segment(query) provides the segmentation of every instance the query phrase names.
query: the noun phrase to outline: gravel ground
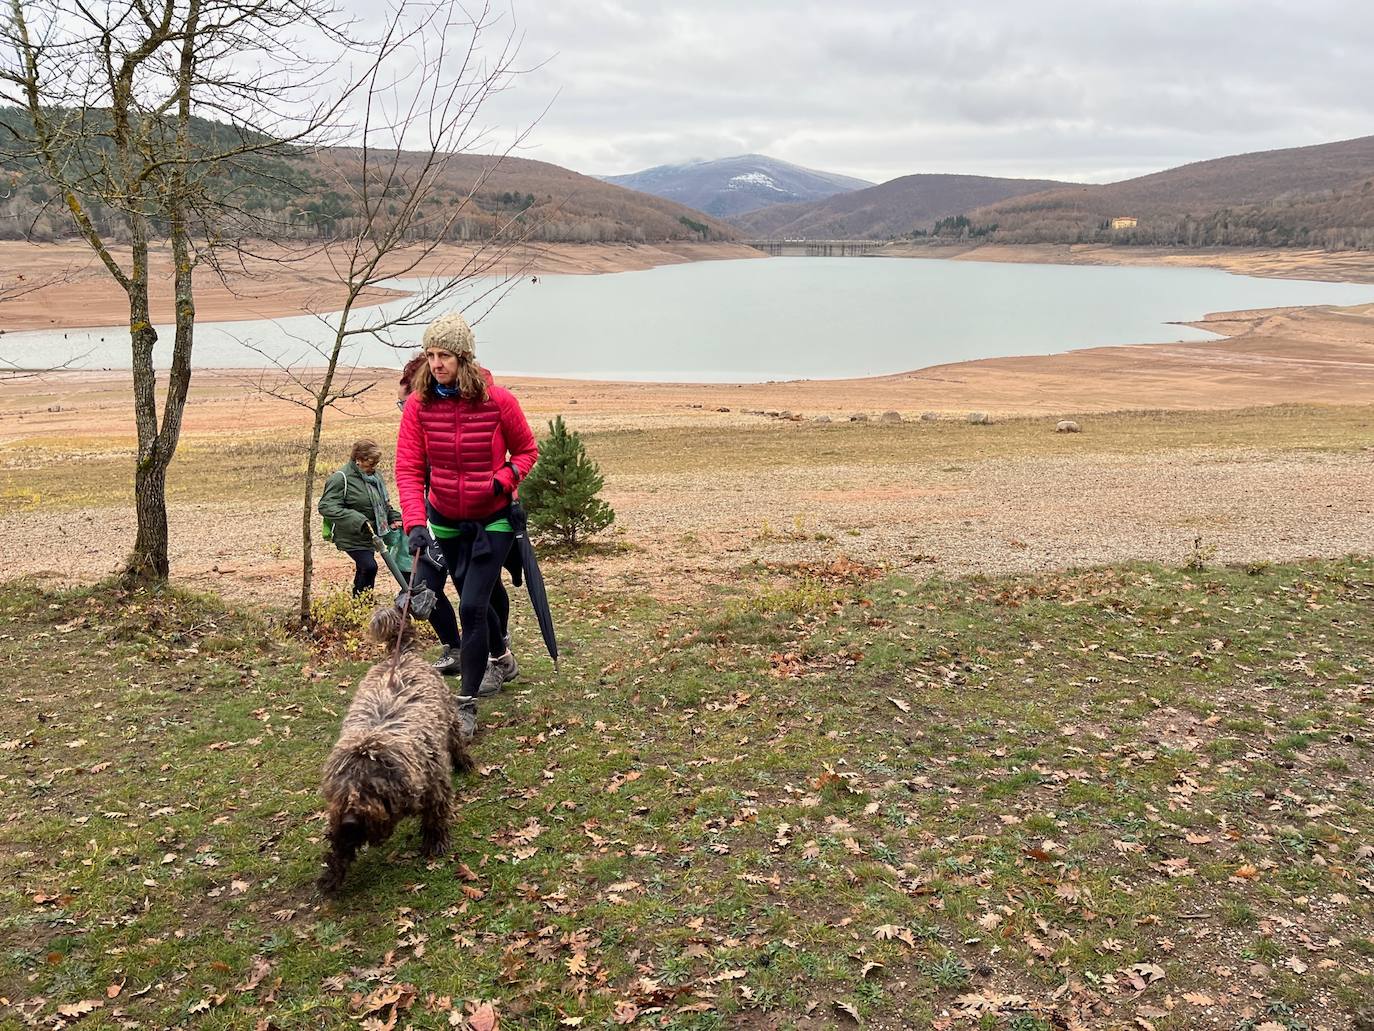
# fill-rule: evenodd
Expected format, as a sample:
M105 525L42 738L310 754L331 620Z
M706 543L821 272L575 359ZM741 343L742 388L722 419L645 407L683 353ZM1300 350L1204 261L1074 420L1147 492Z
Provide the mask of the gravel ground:
M603 585L670 599L694 596L728 582L733 572L753 562L786 563L844 556L896 570L961 574L1059 569L1137 559L1182 564L1200 535L1205 553L1218 562L1274 561L1374 551L1374 453L1274 453L1235 450L983 460L864 469L852 466L785 468L751 476L744 472L617 476L606 491L619 519L608 540L620 544L574 563L546 562L553 580L594 577ZM244 502L174 506L171 560L178 583L215 589L230 596L288 604L295 596L300 556L299 511L292 502ZM76 509L54 522L31 513L0 516L0 534L10 575L41 573L64 579L93 579L113 573L135 533L131 509ZM327 544L316 547L318 585L345 584L351 576L351 562Z

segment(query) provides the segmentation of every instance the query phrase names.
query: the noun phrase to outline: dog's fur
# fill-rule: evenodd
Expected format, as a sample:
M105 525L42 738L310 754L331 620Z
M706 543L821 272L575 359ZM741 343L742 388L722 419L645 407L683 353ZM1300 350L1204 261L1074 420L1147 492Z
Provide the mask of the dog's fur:
M423 853L431 857L449 850L449 828L453 807L452 771L469 772L474 768L460 737L455 702L447 685L414 645L414 629L392 605L375 611L369 633L374 640L391 646L384 658L365 673L346 715L339 739L324 765L322 790L328 809L326 868L318 883L325 893L337 892L362 843L377 846L389 838L399 820L412 814L420 817Z

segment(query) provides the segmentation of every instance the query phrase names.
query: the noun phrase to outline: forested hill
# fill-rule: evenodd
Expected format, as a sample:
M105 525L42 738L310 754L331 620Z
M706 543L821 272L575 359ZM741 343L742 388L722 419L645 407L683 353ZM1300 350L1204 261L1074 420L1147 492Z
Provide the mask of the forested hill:
M907 235L916 230L928 230L939 220L965 212L974 207L1021 194L1033 193L1065 184L1050 180L1011 179L969 175L917 174L898 178L869 188L838 194L819 201L778 205L736 216L730 220L747 237L786 238L861 238L882 239Z
M1004 243L1056 242L1098 242L1196 246L1300 246L1367 249L1374 247L1374 135L1335 143L1238 155L1200 162L1112 184L1075 186L992 203L966 212L967 221L955 230ZM1113 219L1137 220L1133 227L1112 228Z
M443 235L456 241L490 238L494 232L519 233L545 242L652 242L674 240L731 240L739 236L734 228L675 202L626 189L545 162L509 157L503 159ZM330 239L356 228L357 208L346 182L358 182L356 153L338 148L321 152L294 149L238 160L206 179L210 189L238 210L230 230L262 236ZM6 126L24 127L26 116L16 108L0 108L0 238L58 239L75 235L69 216L37 168ZM496 159L485 155L455 155L449 159L445 176L428 203L429 225L444 224L452 207L459 204ZM90 197L90 208L99 228L115 240L121 237L119 210L109 199ZM208 147L229 129L216 123L197 119L195 128ZM415 161L402 155L402 165Z

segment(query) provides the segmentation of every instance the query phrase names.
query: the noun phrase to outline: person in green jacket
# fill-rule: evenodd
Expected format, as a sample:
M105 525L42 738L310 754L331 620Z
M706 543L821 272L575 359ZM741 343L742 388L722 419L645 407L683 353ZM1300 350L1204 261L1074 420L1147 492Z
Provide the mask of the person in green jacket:
M400 511L391 505L385 484L376 471L381 458L381 448L371 439L360 439L353 444L350 460L329 476L317 506L318 513L332 525L328 536L338 549L347 553L355 564L353 591L354 597L374 588L378 567L372 539L402 525Z

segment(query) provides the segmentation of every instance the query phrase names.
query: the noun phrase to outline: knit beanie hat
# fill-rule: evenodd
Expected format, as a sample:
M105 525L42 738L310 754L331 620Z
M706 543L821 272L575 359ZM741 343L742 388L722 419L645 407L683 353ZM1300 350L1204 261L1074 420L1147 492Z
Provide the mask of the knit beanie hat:
M475 338L472 330L462 315L457 312L450 312L438 317L428 325L423 335L422 344L424 348L439 348L450 352L457 356L475 357Z

